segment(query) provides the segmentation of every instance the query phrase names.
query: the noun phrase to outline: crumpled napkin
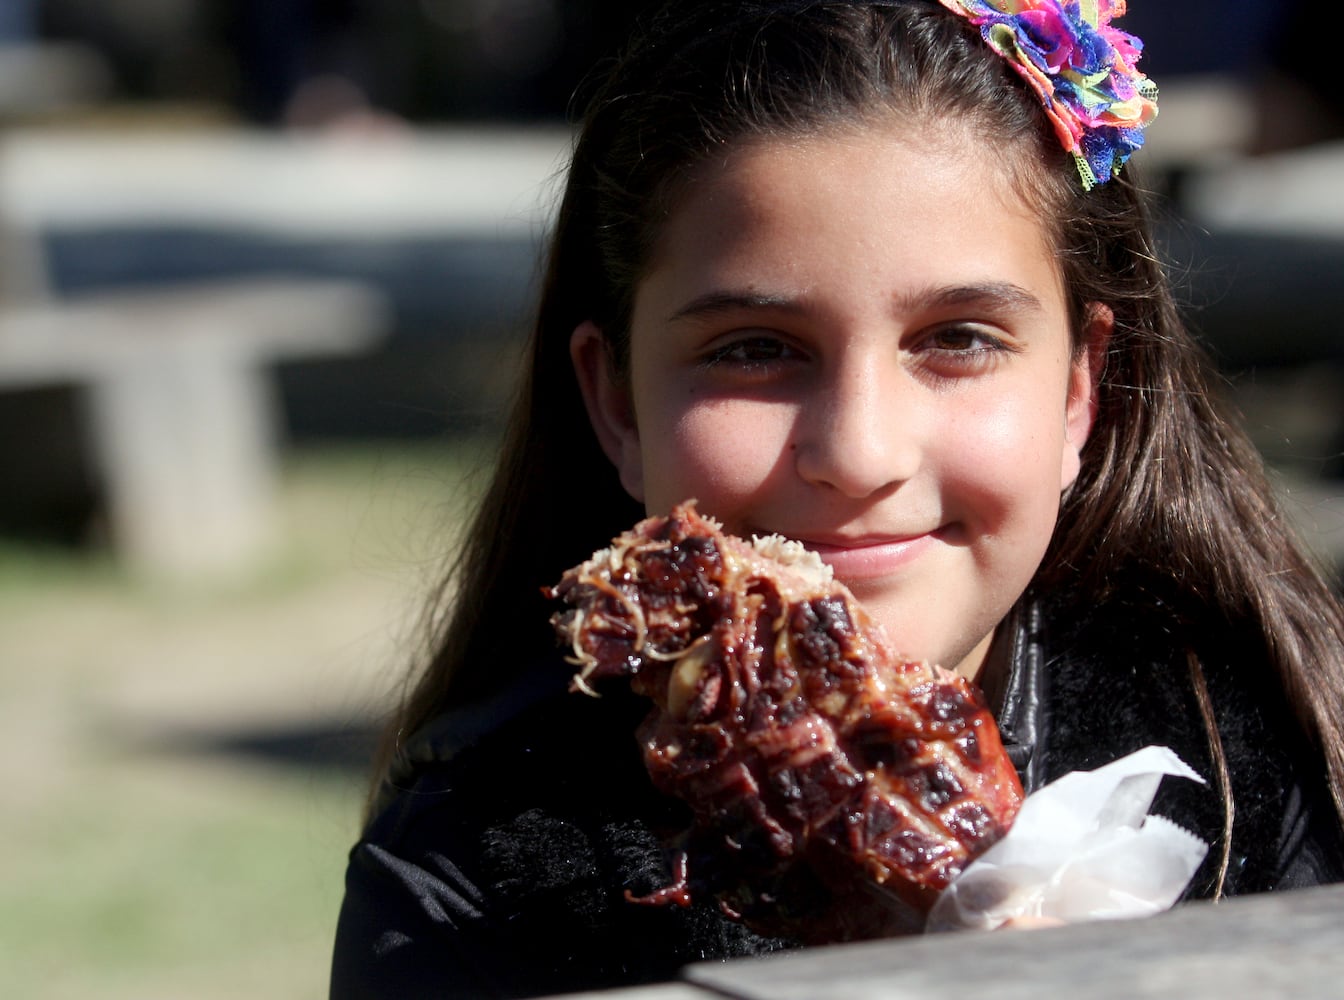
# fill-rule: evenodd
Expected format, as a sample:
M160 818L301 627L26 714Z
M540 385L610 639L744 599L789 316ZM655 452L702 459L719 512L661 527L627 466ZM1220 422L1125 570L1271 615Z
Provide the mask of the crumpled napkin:
M1209 845L1169 820L1147 814L1163 775L1175 775L1204 783L1202 778L1167 747L1149 746L1093 771L1069 773L1025 798L1010 832L974 862L943 892L930 912L926 928L930 931L961 929L992 929L1015 917L1047 917L1069 922L1146 916L1169 908L1178 898L1206 855Z

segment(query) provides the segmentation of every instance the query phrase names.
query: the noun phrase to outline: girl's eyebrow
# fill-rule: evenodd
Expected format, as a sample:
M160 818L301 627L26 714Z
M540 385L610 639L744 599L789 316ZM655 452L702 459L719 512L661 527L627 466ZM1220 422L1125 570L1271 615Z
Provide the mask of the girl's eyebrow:
M767 310L790 313L803 313L804 305L796 299L787 296L725 290L717 290L696 297L669 316L669 322L692 318L700 318L730 312L749 310Z
M985 282L934 288L896 297L894 303L897 309L903 311L912 311L922 308L940 309L972 306L998 311L1019 312L1043 312L1045 307L1037 296L1022 286L1009 282Z

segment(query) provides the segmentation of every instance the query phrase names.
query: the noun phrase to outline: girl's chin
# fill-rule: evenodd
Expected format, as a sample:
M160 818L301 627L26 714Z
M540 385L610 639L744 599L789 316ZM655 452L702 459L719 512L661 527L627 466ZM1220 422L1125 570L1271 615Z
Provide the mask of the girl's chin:
M850 590L872 621L881 626L890 649L902 658L925 662L959 672L972 680L976 679L992 645L998 621L992 612L988 615L980 608L963 603L959 606L954 602L930 602L926 599L912 599L910 592L871 583L867 586L860 582Z

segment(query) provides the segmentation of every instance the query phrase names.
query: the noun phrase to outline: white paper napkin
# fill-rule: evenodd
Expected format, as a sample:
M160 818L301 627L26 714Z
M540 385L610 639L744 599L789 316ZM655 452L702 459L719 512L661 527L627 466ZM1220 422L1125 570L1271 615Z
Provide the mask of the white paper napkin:
M1145 916L1168 909L1178 898L1206 855L1208 846L1197 837L1163 817L1147 815L1163 775L1174 775L1203 783L1203 779L1167 747L1150 746L1093 771L1068 773L1026 798L1009 833L973 863L943 893L929 914L927 930L992 929L1015 917L1047 917L1067 922Z

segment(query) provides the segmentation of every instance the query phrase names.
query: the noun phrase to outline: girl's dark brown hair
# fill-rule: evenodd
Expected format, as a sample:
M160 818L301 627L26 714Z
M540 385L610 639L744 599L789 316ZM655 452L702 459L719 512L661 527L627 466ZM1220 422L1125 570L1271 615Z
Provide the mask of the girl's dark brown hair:
M1144 197L1125 175L1084 194L1071 159L1058 147L1038 101L968 25L931 0L816 0L812 2L673 4L655 17L588 102L556 224L524 376L506 429L498 467L452 571L437 596L432 655L388 727L378 778L396 783L401 739L446 709L507 688L527 666L555 647L540 589L644 514L624 492L589 425L567 350L572 331L586 319L602 328L617 373L624 363L632 298L666 218L695 168L748 139L792 136L872 123L950 122L979 138L972 152L996 157L986 170L1007 168L1055 242L1077 331L1092 303L1103 303L1115 313L1115 329L1105 351L1097 418L1083 456L1083 471L1064 501L1055 537L1036 578L1040 587L1064 584L1104 602L1121 575L1141 579L1176 617L1238 624L1261 639L1306 730L1324 748L1337 805L1344 813L1344 618L1330 588L1286 529L1256 451L1213 397L1205 358L1181 323L1151 239Z

